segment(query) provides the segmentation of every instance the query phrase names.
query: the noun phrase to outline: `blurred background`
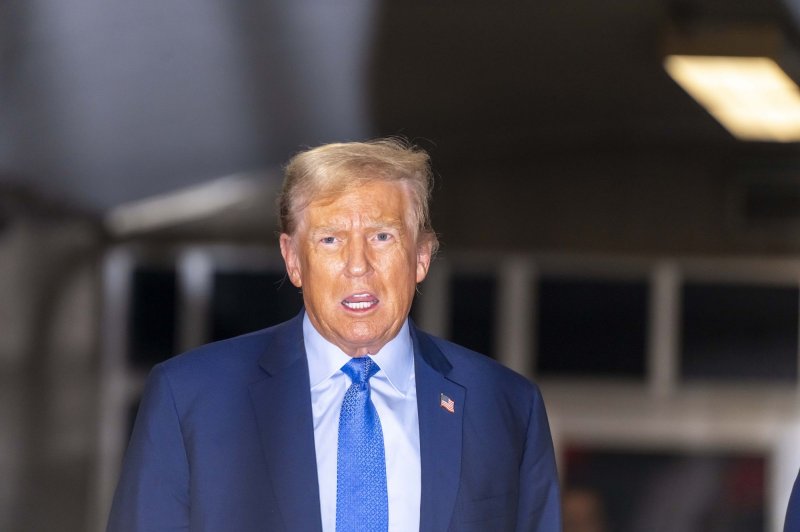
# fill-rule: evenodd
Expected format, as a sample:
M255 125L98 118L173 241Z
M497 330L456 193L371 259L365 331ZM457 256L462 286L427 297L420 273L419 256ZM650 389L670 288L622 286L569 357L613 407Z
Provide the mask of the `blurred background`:
M538 0L533 2L344 0L174 1L6 0L0 3L0 531L101 531L144 378L152 364L201 343L264 327L290 317L300 308L300 296L284 279L276 238L274 200L285 161L303 146L400 134L430 151L437 176L432 215L444 246L411 312L422 327L483 352L538 381L547 401L563 484L565 532L659 532L780 531L791 485L800 464L800 401L798 396L800 316L800 66L800 0Z

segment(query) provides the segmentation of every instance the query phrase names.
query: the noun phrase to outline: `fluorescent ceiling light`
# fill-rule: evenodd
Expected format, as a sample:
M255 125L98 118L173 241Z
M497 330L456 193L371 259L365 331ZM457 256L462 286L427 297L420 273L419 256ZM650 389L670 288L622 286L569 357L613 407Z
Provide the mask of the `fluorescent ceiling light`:
M105 222L110 232L116 236L126 236L136 233L155 230L207 218L242 204L256 196L263 188L263 181L259 176L242 174L223 177L210 182L117 206L106 215Z
M663 65L671 77L696 100L733 135L742 140L784 142L800 142L800 88L780 67L773 59L763 57L696 56L690 55L668 55Z

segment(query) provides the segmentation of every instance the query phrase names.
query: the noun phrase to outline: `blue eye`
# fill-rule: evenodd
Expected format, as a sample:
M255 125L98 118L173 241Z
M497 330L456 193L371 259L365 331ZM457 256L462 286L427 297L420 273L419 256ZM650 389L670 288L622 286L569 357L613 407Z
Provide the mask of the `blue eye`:
M384 233L378 233L376 236L377 240L382 242L389 241L391 238L391 234L383 232Z
M329 236L327 237L323 237L320 241L324 244L331 244L335 243L335 237Z

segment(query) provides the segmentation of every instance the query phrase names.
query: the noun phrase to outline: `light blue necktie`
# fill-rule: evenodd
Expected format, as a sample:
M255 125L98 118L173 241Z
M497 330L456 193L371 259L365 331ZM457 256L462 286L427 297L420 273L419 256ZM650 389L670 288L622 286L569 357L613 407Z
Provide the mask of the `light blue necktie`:
M379 416L370 398L369 379L381 368L367 356L351 360L340 369L351 378L352 383L345 393L340 416L338 433L336 527L336 532L384 532L388 530L388 502L383 435Z

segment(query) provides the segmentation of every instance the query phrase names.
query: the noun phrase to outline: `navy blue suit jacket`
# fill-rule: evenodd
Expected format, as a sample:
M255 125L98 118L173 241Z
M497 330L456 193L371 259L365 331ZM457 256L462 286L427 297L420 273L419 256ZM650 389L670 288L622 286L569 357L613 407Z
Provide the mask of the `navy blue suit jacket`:
M271 328L205 346L156 366L148 379L111 512L108 532L242 532L259 531L318 532L321 526L308 367L304 349L301 316ZM531 531L556 532L560 530L559 490L551 438L541 395L531 382L486 357L419 331L412 323L421 453L421 531ZM442 392L456 402L454 414L439 406Z

